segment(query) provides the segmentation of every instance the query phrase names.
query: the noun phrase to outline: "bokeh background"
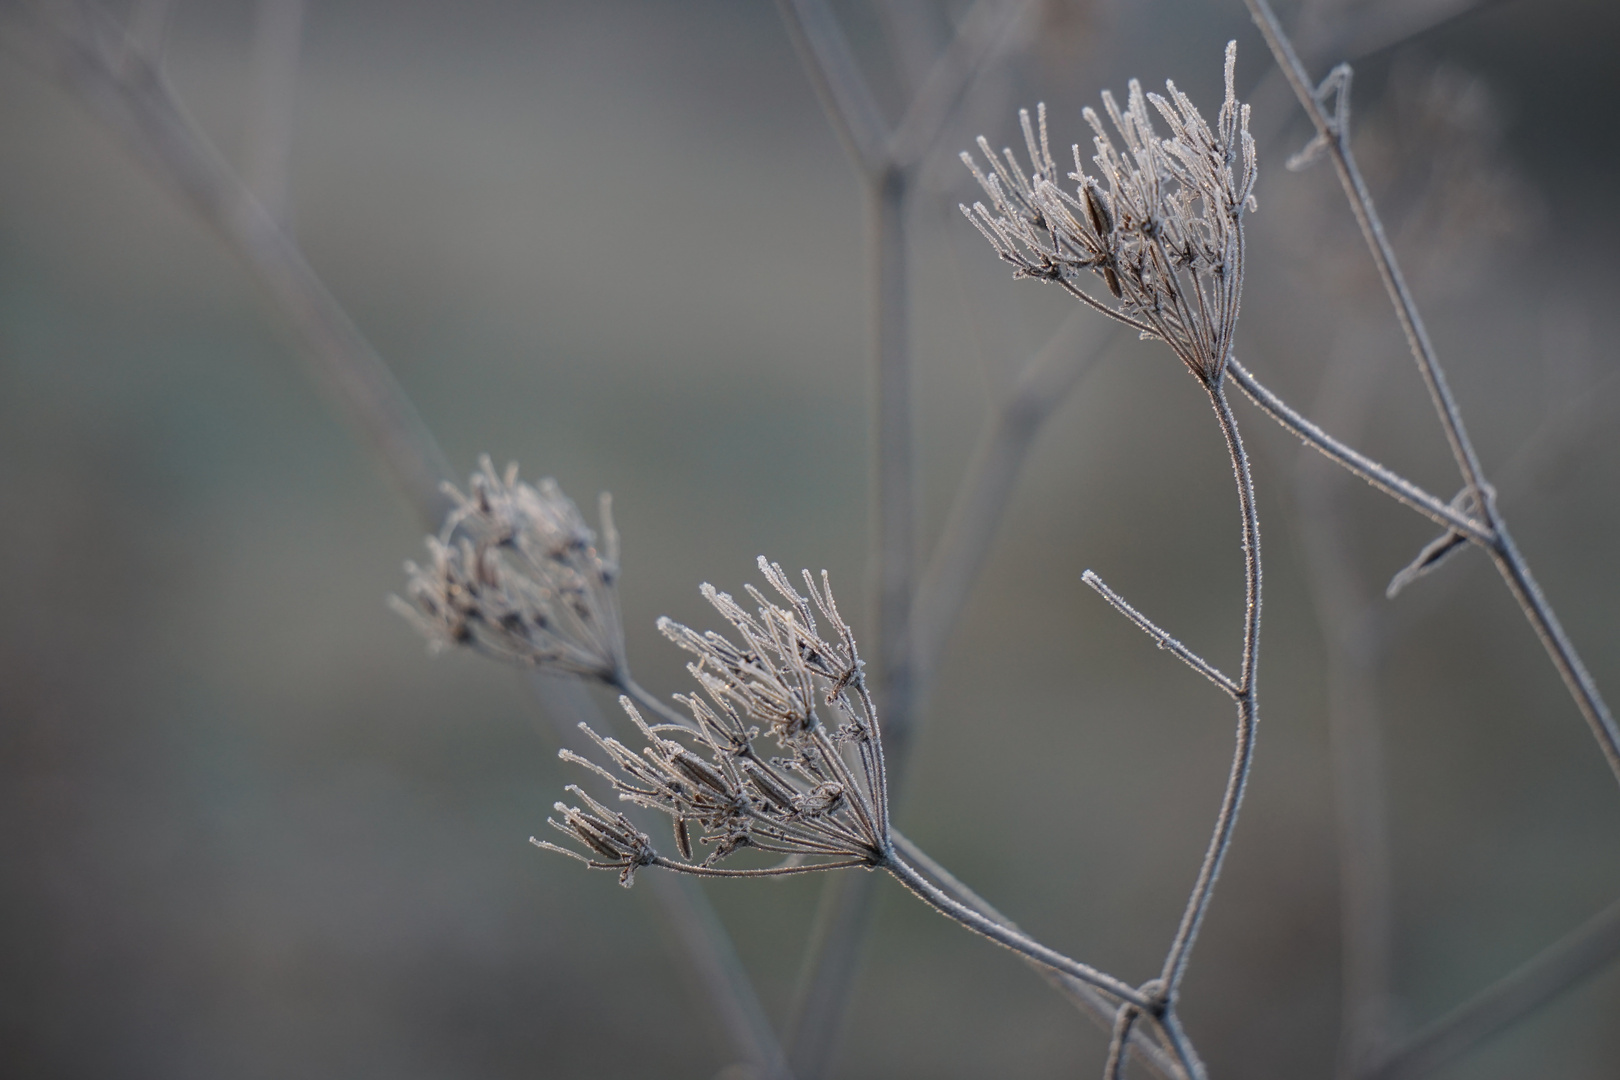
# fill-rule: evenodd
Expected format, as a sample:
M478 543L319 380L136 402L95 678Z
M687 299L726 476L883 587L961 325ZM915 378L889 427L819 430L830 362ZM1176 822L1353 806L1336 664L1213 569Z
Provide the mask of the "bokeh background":
M41 72L9 52L0 62L0 1075L20 1077L711 1077L732 1061L645 894L527 846L570 776L522 675L466 655L435 659L385 603L421 530L313 384L279 315L225 248ZM831 572L858 632L870 622L864 195L769 4L310 1L305 7L288 185L292 221L310 259L386 359L462 472L483 452L557 479L584 506L611 489L624 539L624 609L638 678L660 694L683 689L682 657L652 631L656 615L712 626L695 586L741 587L759 555ZM1230 708L1081 586L1087 566L1223 667L1236 664L1242 579L1228 465L1199 389L1162 348L1127 340L1109 349L1041 434L931 696L897 818L911 836L1043 940L1133 980L1155 972L1203 848L1230 754ZM1360 33L1402 5L1338 5L1324 14L1356 51L1358 136L1456 391L1520 542L1604 690L1620 697L1620 320L1616 206L1620 10L1600 0L1485 3L1389 49ZM1048 101L1058 142L1084 138L1078 110L1103 88L1172 78L1213 114L1222 45L1235 36L1263 154L1239 352L1275 388L1437 492L1456 488L1445 446L1329 170L1280 167L1308 133L1237 0L1047 1L974 87L930 155L909 215L925 544L931 544L991 407L1071 306L1050 290L1012 280L954 208L976 193L953 157L976 134L1013 141L1016 105ZM1394 874L1396 1022L1405 1030L1439 1014L1620 896L1620 793L1532 635L1484 558L1471 551L1400 598L1382 621L1377 678ZM1267 561L1261 740L1250 799L1186 987L1185 1023L1217 1077L1328 1076L1339 1030L1339 900L1328 726L1330 671L1310 529L1325 530L1370 596L1430 537L1431 526L1358 483L1342 484L1246 402L1237 404L1257 462ZM1106 1038L1015 961L886 885L835 1071L840 1077L1047 1077L1099 1070ZM1610 1077L1620 1073L1620 966L1611 967L1440 1075ZM249 0L177 5L168 68L188 107L226 152L242 147L255 17ZM786 1016L820 880L710 885L774 1018ZM854 2L837 7L884 103L897 111L906 81L877 12ZM963 7L920 8L945 26Z

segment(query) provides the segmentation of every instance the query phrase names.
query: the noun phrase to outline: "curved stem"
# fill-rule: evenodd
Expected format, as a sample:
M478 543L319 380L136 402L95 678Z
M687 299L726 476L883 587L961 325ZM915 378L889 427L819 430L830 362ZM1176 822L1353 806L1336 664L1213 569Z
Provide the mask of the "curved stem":
M1023 934L989 918L951 898L897 853L892 853L887 861L880 864L908 889L940 913L1002 946L1056 971L1066 974L1114 995L1123 1001L1147 1010L1153 1009L1153 1003L1139 990L1114 977L1056 951Z
M1017 925L897 830L892 835L898 853L928 876L947 896L1012 930L1020 930ZM1022 956L1022 960L1068 998L1079 1009L1106 1031L1111 1031L1119 1008L1118 1003L1093 986L1065 973L1059 972L1031 958ZM1138 1025L1128 1034L1128 1050L1162 1076L1172 1078L1185 1075L1179 1064Z
M1284 428L1310 446L1374 487L1442 526L1464 534L1476 542L1489 544L1492 538L1491 527L1460 512L1441 499L1328 434L1261 383L1233 357L1228 356L1226 371L1252 401Z
M1231 408L1219 383L1206 387L1229 449L1237 484L1242 515L1246 593L1243 654L1238 684L1237 704L1238 718L1234 758L1212 838L1174 940L1167 953L1162 975L1167 1000L1173 1003L1230 843L1252 763L1254 738L1257 721L1256 680L1261 608L1261 572L1259 527L1250 467Z

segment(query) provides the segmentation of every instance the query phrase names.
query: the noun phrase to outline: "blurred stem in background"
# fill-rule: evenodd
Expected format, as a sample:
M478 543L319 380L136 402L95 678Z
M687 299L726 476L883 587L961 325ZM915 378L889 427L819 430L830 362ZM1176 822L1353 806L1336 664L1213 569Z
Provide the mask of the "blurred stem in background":
M1376 723L1377 618L1368 605L1355 603L1342 552L1327 552L1332 539L1321 530L1309 542L1322 613L1339 625L1327 635L1333 655L1333 726L1340 823L1345 963L1341 1072L1348 1077L1415 1077L1433 1071L1531 1012L1620 955L1620 905L1613 906L1427 1028L1389 1049L1387 1014L1391 922L1387 844ZM1488 483L1351 147L1350 112L1351 68L1342 63L1315 87L1267 0L1245 0L1280 68L1315 128L1315 138L1289 165L1301 168L1325 153L1332 161L1425 383L1465 486L1452 505L1479 516L1478 528L1451 527L1390 584L1389 597L1469 540L1485 548L1540 640L1595 737L1612 773L1620 780L1620 729L1510 536L1492 485ZM1312 425L1303 428L1261 399L1276 399L1249 377L1242 380L1256 402L1306 442L1365 478L1374 479L1341 452L1345 448ZM1440 6L1450 16L1471 6L1460 3ZM1324 576L1319 564L1327 561L1336 568Z
M94 4L61 11L50 6L13 18L12 38L90 112L119 135L154 176L188 205L235 253L289 321L328 398L414 512L424 531L437 534L452 504L443 488L453 475L439 446L389 369L309 265L288 229L285 199L293 85L296 80L300 17L299 0L260 0L254 49L256 98L245 157L253 165L255 188L278 199L274 213L228 164L187 115L162 73L162 31L170 14L166 3L142 3L125 27ZM773 1080L788 1076L784 1055L727 933L696 882L656 874L653 895L690 971L707 991L734 1052ZM578 721L601 721L588 697L577 691L565 692L540 675L531 682L563 746L579 740Z
M888 125L834 14L823 0L781 0L778 8L826 110L867 192L871 264L875 414L872 466L877 646L874 666L888 760L898 788L913 736L918 688L911 621L917 579L916 474L905 225L909 189L917 166L978 70L989 61L1024 0L979 0L962 18L950 40L929 66L898 125ZM840 875L827 883L808 944L787 1043L794 1070L803 1078L821 1078L831 1066L871 916L876 879L870 875ZM921 73L927 48L919 39L924 28L918 21L891 21L891 30L902 30L901 65Z

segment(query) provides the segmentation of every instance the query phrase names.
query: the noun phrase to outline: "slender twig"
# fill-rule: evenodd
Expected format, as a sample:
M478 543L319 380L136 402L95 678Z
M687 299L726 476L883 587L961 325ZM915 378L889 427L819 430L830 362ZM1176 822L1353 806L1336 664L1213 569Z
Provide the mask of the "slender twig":
M1620 958L1620 901L1616 901L1599 914L1463 1004L1415 1033L1364 1075L1364 1080L1413 1080L1442 1068L1498 1033L1516 1023Z
M1155 1007L1155 1003L1139 990L1113 976L1064 955L990 918L950 897L896 852L882 867L922 900L948 917L994 942L1037 962L1109 993L1124 1001L1149 1010Z
M738 869L716 868L691 865L660 857L653 861L650 865L679 870L683 874L699 877L726 878L751 878L795 875L836 869L861 867L870 868L870 864L865 859L848 859L812 864L798 864L752 869Z
M1238 717L1233 762L1210 843L1163 967L1161 978L1172 1012L1177 992L1230 844L1251 766L1257 719L1256 683L1261 609L1261 570L1259 525L1250 465L1222 385L1218 381L1207 388L1229 450L1238 490L1242 522L1245 572L1245 608L1242 657L1236 697Z
M1100 579L1094 572L1088 569L1083 572L1082 580L1155 641L1158 647L1171 652L1195 671L1215 684L1235 700L1241 697L1242 691L1238 684L1201 657L1194 653L1178 640L1149 620Z
M904 221L907 180L899 168L884 171L872 194L873 280L875 287L874 352L877 392L875 516L878 584L876 631L878 636L877 667L882 692L885 729L890 754L900 762L906 758L912 724L912 671L908 630L916 563L916 504L911 362L908 328L909 308Z
M394 376L309 265L296 244L186 114L154 60L142 53L115 54L113 44L124 37L96 7L89 7L78 27L42 27L33 44L61 86L124 140L155 176L187 204L238 256L293 326L320 382L400 492L434 531L450 506L440 487L452 475L441 452Z
M1012 934L1024 937L1018 926L960 881L892 826L889 832L898 855L928 877L947 898ZM1094 985L1028 954L1023 958L1044 976L1050 976L1055 985L1079 1007L1106 1028L1111 1027L1118 1006L1116 1001L1100 996ZM625 674L616 685L638 704L670 726L691 729L691 721L667 702L652 694ZM1164 1075L1176 1075L1179 1067L1138 1030L1132 1037L1132 1048ZM853 880L873 880L864 875L854 875ZM850 879L850 874L833 880Z
M1124 1005L1119 1008L1116 1021L1112 1031L1102 1080L1122 1080L1130 1037L1137 1021L1141 1014L1141 1010L1131 1005Z
M1323 94L1313 87L1291 43L1266 0L1245 0L1254 18L1284 74L1316 128L1318 138L1330 154L1403 329L1436 408L1458 468L1471 489L1483 497L1484 485L1483 472L1414 300L1408 288L1360 170L1350 150L1348 123L1349 68L1341 65L1324 85L1338 90L1338 113L1331 117L1324 106Z
M984 0L969 12L896 129L886 123L825 0L780 0L778 7L833 124L867 186L872 257L873 353L876 411L874 439L875 565L877 584L877 647L873 672L881 691L888 755L898 776L908 755L916 700L910 626L916 577L916 498L905 218L911 171L942 123L946 111L992 48L997 11ZM826 885L803 967L789 1043L797 1070L812 1079L823 1074L831 1058L873 903L872 880L856 876Z
M897 831L891 834L897 852L926 875L951 898L1004 926L1017 931L1018 926L972 889L963 883L916 845ZM1091 985L1024 956L1027 964L1068 998L1104 1031L1111 1031L1119 1003ZM1184 1076L1176 1061L1137 1027L1129 1035L1130 1051L1164 1077Z
M1331 436L1268 389L1232 357L1227 362L1227 372L1255 404L1303 442L1381 491L1440 525L1461 532L1480 543L1489 543L1493 535L1489 527L1453 507L1446 501L1428 492Z
M1204 383L1228 448L1239 496L1245 571L1245 602L1240 677L1233 681L1142 615L1088 570L1083 579L1149 636L1227 693L1237 705L1237 723L1233 760L1209 845L1152 993L1147 1011L1161 1026L1171 1050L1189 1077L1203 1078L1203 1064L1180 1028L1176 1013L1177 994L1232 839L1252 765L1255 734L1258 720L1256 678L1261 617L1261 568L1259 523L1249 460L1221 380ZM1120 1014L1116 1021L1115 1034L1137 1022ZM1117 1065L1111 1050L1110 1067Z
M1469 535L1488 550L1507 586L1532 626L1595 737L1616 780L1620 782L1620 730L1589 673L1513 541L1480 466L1424 324L1405 281L1351 149L1348 121L1349 67L1341 64L1319 91L1313 87L1289 39L1266 0L1244 0L1280 66L1315 127L1317 143L1329 153L1420 370L1459 469L1484 518L1485 536ZM1327 113L1324 98L1329 89L1338 96L1334 116Z
M867 178L874 177L889 161L890 130L860 70L834 13L823 0L778 0L779 12L828 117L854 163Z

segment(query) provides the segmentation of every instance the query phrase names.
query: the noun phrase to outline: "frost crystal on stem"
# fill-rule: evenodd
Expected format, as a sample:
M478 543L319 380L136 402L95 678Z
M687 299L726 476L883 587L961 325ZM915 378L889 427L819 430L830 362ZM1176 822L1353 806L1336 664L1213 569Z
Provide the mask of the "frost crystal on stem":
M549 477L536 487L518 480L515 462L499 475L486 455L464 494L449 484L444 488L457 504L438 535L426 538L432 561L425 567L406 562L408 599L391 598L392 606L416 626L436 649L462 645L506 661L575 676L614 682L624 668L624 643L617 596L618 542L607 495L601 496L602 549L573 503Z
M1166 343L1205 384L1219 383L1231 347L1240 305L1244 257L1243 212L1254 210L1255 146L1248 130L1249 107L1236 101L1234 85L1236 42L1225 53L1225 98L1213 130L1188 97L1167 81L1168 97L1146 93L1131 80L1125 109L1105 90L1102 104L1123 145L1123 152L1092 108L1082 113L1094 132L1096 176L1086 174L1078 144L1074 148L1073 195L1059 185L1057 164L1051 155L1044 104L1034 126L1026 109L1019 115L1032 170L1027 174L1010 148L998 158L983 137L977 141L990 166L987 174L967 152L961 155L989 199L961 209L1019 276L1051 281L1108 315ZM1096 298L1080 287L1088 273L1102 279L1116 306ZM1161 138L1154 130L1150 104L1169 127L1169 138Z

